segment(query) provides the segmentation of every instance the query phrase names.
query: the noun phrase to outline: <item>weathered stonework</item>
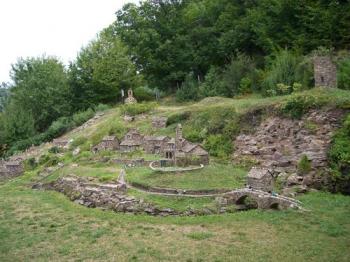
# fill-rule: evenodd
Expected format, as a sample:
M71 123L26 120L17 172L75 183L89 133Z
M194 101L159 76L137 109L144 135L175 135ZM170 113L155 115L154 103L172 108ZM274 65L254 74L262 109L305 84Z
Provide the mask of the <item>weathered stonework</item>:
M167 119L169 118L165 117L153 117L152 120L152 127L155 128L159 129L164 128L166 128Z
M136 98L134 98L132 89L129 89L128 92L128 97L126 98L124 102L126 103L124 104L133 104L137 103L137 102Z
M6 161L1 161L0 159L0 181L16 177L22 175L24 171L23 164L24 163L20 160L15 160L17 161L12 160Z
M339 127L344 112L340 110L331 110L329 111L312 111L307 114L300 120L295 120L276 117L269 118L262 122L253 134L246 135L242 134L237 137L234 143L235 151L233 158L234 162L239 162L248 159L254 163L254 165L265 167L278 172L297 173L297 167L299 162L303 155L306 155L311 162L312 170L319 171L327 167L327 151L330 145L332 135L334 130Z
M114 136L105 136L99 144L93 147L92 148L92 152L97 153L98 151L105 150L118 150L119 148L119 139Z
M337 87L337 70L336 65L331 59L331 57L327 56L317 56L313 58L314 67L314 71L315 87Z
M248 186L253 189L260 190L268 192L272 192L274 183L274 179L273 175L271 171L267 169L253 167L250 171L247 176L247 186Z

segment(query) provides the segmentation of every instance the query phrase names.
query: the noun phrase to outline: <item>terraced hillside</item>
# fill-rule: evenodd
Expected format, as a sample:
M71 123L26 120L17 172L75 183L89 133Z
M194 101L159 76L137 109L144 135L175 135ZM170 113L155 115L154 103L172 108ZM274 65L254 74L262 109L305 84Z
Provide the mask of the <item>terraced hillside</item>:
M156 104L147 104L138 106L142 114L135 114L135 120L130 122L124 120L124 113L134 114L124 107L118 107L104 111L102 116L84 126L67 133L59 139L73 140L67 150L55 148L53 144L47 144L36 148L26 161L26 171L24 175L2 183L0 187L0 261L88 260L105 261L194 261L300 261L348 261L350 224L347 218L350 214L350 199L346 196L308 189L309 193L296 196L306 211L286 210L275 211L249 210L241 213L233 209L228 212L209 215L195 210L215 210L218 196L193 197L156 194L143 190L151 187L183 190L229 190L244 187L250 166L255 163L247 162L234 163L235 140L238 135L252 133L267 117L275 115L291 118L315 109L321 111L337 108L346 114L350 104L350 92L337 90L314 89L295 95L269 98L248 97L237 99L209 98L194 104L177 104L168 99ZM101 151L95 154L90 151L91 146L96 145L105 135L114 135L120 138L131 128L138 128L142 134L175 136L175 126L182 122L184 136L189 140L203 145L210 152L210 164L201 170L173 174L154 172L145 165L136 167L115 163L115 159L135 159L142 158L146 161L159 160L162 156L145 153L141 150L126 154L115 151ZM91 183L112 183L117 179L122 169L126 169L126 180L130 187L125 194L162 209L170 209L181 212L192 209L194 216L149 216L145 214L125 214L98 208L88 208L73 202L63 194L54 191L32 189L32 185L51 183L62 177L74 176L90 179ZM162 129L153 128L151 122L153 116L167 116L168 126ZM276 183L275 191L282 192L281 184Z

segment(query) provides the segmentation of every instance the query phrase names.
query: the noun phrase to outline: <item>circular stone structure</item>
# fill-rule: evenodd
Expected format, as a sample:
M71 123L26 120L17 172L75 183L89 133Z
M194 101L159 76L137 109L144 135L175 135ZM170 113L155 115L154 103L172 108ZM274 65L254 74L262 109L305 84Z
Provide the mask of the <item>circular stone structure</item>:
M156 161L154 161L150 163L149 166L153 171L155 171L167 173L186 172L190 171L199 170L204 168L204 165L202 164L199 165L201 166L189 167L183 167L185 168L177 167L154 167L154 164L158 162Z

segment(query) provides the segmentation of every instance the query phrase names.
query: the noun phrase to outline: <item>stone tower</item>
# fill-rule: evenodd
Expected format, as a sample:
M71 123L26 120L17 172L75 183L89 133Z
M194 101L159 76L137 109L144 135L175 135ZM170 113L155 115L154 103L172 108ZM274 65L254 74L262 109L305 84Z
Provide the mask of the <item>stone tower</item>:
M132 89L129 89L128 92L128 96L125 100L125 104L132 104L137 103L137 100L134 98Z
M182 143L183 139L182 134L182 125L180 124L178 124L176 128L176 134L175 141L176 149L177 151L181 151L182 147Z
M335 63L332 61L330 56L317 56L313 58L314 70L315 87L336 87L337 85L337 69Z

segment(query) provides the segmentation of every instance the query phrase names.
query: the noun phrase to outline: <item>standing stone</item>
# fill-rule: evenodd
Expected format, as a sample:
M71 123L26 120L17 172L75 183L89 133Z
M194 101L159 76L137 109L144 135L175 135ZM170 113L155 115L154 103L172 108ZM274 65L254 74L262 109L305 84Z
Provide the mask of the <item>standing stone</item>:
M336 65L332 60L330 56L317 56L313 58L314 70L315 87L337 87L337 70Z
M129 89L128 92L128 96L125 100L125 104L133 104L137 103L137 100L134 98L132 89Z

